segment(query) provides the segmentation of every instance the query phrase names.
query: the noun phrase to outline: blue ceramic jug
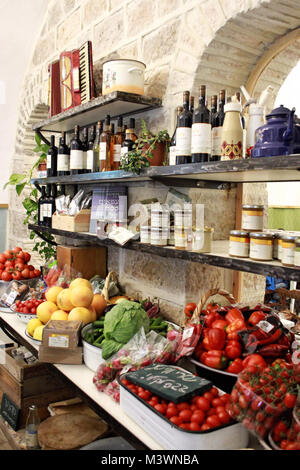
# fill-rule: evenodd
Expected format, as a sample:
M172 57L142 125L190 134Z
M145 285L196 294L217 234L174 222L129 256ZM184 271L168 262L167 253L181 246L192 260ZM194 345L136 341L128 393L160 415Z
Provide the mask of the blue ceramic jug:
M300 128L299 119L295 117L295 107L291 110L281 105L279 107L274 109L271 113L266 116L267 123L256 130L255 144L251 152L252 158L285 155L300 153Z

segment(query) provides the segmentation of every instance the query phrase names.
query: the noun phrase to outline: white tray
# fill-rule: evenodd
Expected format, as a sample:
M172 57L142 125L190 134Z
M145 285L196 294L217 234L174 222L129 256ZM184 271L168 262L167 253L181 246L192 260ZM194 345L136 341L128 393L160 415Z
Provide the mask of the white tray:
M193 358L190 358L190 361L196 365L200 367L204 368L213 372L217 372L216 373L225 375L237 378L239 376L236 374L231 373L218 369L209 367L200 362Z

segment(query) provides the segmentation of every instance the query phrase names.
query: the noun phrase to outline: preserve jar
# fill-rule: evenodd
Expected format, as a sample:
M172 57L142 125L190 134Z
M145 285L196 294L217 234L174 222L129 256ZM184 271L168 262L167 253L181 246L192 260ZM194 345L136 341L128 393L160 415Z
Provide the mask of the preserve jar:
M163 227L167 228L169 225L169 214L168 210L161 208L151 208L151 227Z
M174 246L175 244L175 232L174 227L170 227L168 240L167 244L171 246Z
M151 242L150 240L151 245L165 246L167 245L168 235L168 228L156 227L151 227Z
M229 256L246 258L249 257L250 241L250 239L249 232L244 231L240 230L232 230L231 232L230 230L229 245Z
M300 238L298 238L297 237L295 246L294 261L294 266L300 267Z
M273 235L266 233L255 232L251 232L250 235L250 246L249 257L254 260L263 261L268 261L273 259Z
M207 253L211 252L211 248L213 229L209 227L205 227L204 230L198 228L194 229L193 246L192 250L198 252Z
M263 205L243 205L242 210L242 230L261 231L263 230L264 206Z
M182 227L175 227L174 234L174 240L175 248L181 250L186 250L187 248L187 231Z
M140 239L141 243L150 243L150 228L147 224L146 226L141 226L140 231Z
M296 238L292 236L286 236L281 238L281 261L283 265L289 266L293 266L294 264L294 256L296 244Z
M182 208L184 209L176 209L174 212L174 223L175 227L187 229L192 229L192 209L190 205L187 207Z

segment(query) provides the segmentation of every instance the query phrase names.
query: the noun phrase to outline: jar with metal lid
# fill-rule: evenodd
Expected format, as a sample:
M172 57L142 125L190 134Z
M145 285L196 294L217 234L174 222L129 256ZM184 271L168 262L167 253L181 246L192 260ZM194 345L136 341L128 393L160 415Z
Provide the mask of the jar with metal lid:
M204 229L197 228L193 228L194 233L193 242L193 246L192 250L198 252L203 253L207 253L211 252L212 237L213 233L213 228L205 226Z
M175 230L173 226L171 227L170 227L168 240L167 244L171 246L174 246L175 244Z
M295 243L294 261L294 266L300 267L300 238L296 238Z
M165 246L167 245L168 235L168 228L160 227L151 227L151 242L150 240L151 245Z
M264 205L243 205L242 210L242 230L245 230L262 231L263 229L264 209Z
M191 229L192 227L192 209L191 205L184 205L186 206L182 209L176 209L174 212L174 223L175 227L181 228L182 227L185 229Z
M263 261L268 261L273 259L273 237L271 234L256 232L252 232L250 235L250 248L249 257L254 260Z
M163 227L168 228L169 224L169 211L161 207L151 207L151 227Z
M296 238L292 236L286 236L281 238L281 255L282 253L281 261L283 265L290 266L294 266L294 256L296 244Z
M229 245L229 255L235 257L240 257L245 258L249 257L250 241L250 239L249 232L244 231L240 230L232 230L231 232L230 230Z
M175 227L174 236L174 240L175 248L181 250L186 250L187 248L187 231L182 227Z
M150 227L147 225L140 227L140 239L141 243L150 243L150 236L151 232L150 231Z

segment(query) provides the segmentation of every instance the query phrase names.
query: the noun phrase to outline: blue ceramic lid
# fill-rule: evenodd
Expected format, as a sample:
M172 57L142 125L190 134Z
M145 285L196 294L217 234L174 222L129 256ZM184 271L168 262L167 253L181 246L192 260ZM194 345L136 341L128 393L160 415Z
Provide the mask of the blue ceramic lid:
M291 110L290 109L285 107L282 105L279 106L279 107L272 110L266 117L267 119L269 118L284 117L288 118L291 112Z

